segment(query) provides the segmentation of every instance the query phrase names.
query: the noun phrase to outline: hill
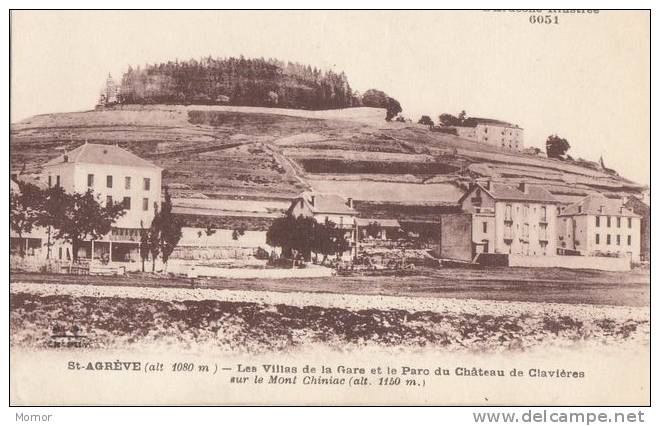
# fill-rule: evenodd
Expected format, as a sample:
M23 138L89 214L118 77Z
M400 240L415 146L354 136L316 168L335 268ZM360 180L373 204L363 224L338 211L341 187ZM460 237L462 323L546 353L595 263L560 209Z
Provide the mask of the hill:
M286 198L310 188L321 191L338 193L364 202L424 205L454 204L473 178L488 178L516 182L522 179L532 183L542 183L562 201L570 202L594 192L616 195L639 193L644 187L608 171L585 167L580 164L506 151L447 134L431 132L423 125L384 121L385 110L372 108L356 108L320 111L252 107L218 106L123 105L100 110L35 116L11 125L10 141L12 169L26 168L28 172L39 173L40 165L59 153L58 149L72 149L85 141L100 143L116 143L165 168L164 184L169 185L181 197L276 199Z

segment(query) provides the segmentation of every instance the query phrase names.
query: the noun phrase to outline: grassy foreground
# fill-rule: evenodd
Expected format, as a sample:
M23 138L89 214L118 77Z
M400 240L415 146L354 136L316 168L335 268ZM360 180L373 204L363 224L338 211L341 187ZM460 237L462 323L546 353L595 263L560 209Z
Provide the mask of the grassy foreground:
M643 317L612 315L573 315L564 308L539 311L532 308L522 311L518 308L509 311L508 305L525 305L513 303L500 303L505 307L492 315L458 308L447 312L420 311L396 309L344 309L310 305L306 306L214 300L157 300L142 298L100 297L32 294L27 292L13 292L10 297L10 342L13 348L48 348L58 330L70 330L75 325L84 336L84 346L93 349L116 349L164 344L179 348L212 347L218 350L258 353L270 351L286 351L318 343L340 350L371 345L402 348L435 348L446 351L482 351L523 350L546 345L576 346L583 344L614 344L630 342L649 343L649 321Z

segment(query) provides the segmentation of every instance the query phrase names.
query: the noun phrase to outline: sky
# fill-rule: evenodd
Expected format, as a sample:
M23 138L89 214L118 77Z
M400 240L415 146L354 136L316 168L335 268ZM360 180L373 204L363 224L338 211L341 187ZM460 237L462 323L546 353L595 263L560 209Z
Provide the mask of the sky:
M571 143L570 155L596 161L602 156L606 166L637 182L650 185L650 17L647 11L602 11L597 14L559 14L559 24L530 24L529 14L520 12L450 11L383 12L369 11L300 12L142 11L12 11L11 22L11 121L15 122L36 114L87 110L92 109L109 72L119 81L127 67L178 59L237 56L275 58L345 72L352 87L361 92L377 87L401 102L404 115L416 120L424 113L436 121L439 113L465 110L469 116L496 118L518 124L525 129L525 145L543 148L548 134L559 134Z

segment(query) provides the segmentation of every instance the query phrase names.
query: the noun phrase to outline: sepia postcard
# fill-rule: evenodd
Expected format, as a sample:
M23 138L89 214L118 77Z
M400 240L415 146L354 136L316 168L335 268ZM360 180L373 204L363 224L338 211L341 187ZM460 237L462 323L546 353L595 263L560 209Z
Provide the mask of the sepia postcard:
M294 405L648 406L650 402L650 10L558 10L314 11L14 10L10 12L9 304L10 400L11 406Z

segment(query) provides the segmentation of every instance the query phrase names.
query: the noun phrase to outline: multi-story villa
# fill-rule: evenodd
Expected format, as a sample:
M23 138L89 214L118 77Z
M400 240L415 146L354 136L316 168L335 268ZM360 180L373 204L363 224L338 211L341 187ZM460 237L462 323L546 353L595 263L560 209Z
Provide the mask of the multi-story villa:
M593 194L586 197L580 201L564 208L559 212L558 243L559 248L576 251L585 256L606 255L624 257L628 257L634 262L640 262L640 217L631 210L625 207L622 200L608 198L600 194Z
M459 201L463 210L472 214L472 240L475 253L490 253L513 254L527 256L551 256L556 254L556 236L557 200L546 190L539 186L522 183L516 187L500 183L487 182L483 184L476 183Z
M517 125L502 121L493 119L472 117L465 120L462 126L456 126L458 136L481 143L496 146L505 149L520 151L524 150L524 130Z
M106 257L112 261L139 260L140 229L149 227L153 218L155 209L161 202L161 168L118 146L87 143L48 162L42 167L48 186L60 185L65 191L82 193L92 189L101 203L123 203L126 213L116 221L110 233L100 240L83 242L76 248L79 257L96 258ZM53 257L66 260L72 256L70 245L55 242Z

